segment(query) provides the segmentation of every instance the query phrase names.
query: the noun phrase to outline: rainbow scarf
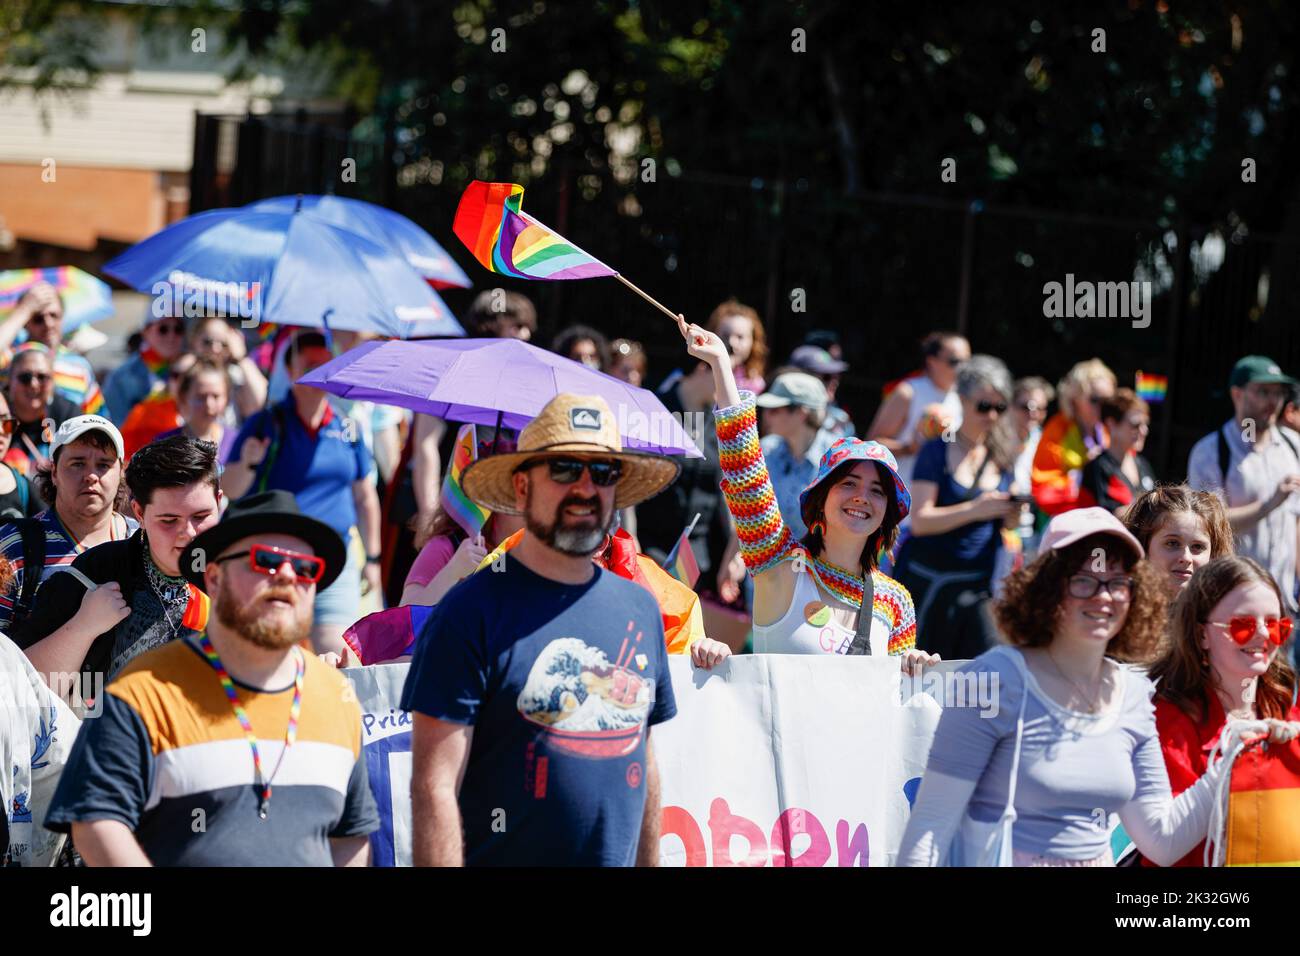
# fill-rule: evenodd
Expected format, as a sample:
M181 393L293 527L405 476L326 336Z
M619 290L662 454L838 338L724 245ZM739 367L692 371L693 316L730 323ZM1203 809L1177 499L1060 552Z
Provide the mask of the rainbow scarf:
M141 360L147 369L155 378L166 380L170 362L150 347L144 346L139 353Z

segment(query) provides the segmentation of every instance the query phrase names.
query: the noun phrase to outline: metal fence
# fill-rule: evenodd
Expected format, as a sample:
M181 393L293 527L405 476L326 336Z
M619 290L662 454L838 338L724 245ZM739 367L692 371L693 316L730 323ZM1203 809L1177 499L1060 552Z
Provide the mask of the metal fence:
M756 306L764 317L775 365L814 327L838 331L851 367L840 394L861 430L870 421L883 385L919 365L918 340L935 327L964 331L976 351L999 355L1017 375L1039 374L1055 381L1077 360L1099 356L1129 385L1138 369L1169 376L1169 400L1154 409L1148 455L1162 478L1181 479L1191 443L1230 415L1225 378L1235 358L1254 351L1269 355L1291 370L1298 367L1296 240L1245 234L1224 237L1198 224L1157 225L1108 214L1087 215L931 197L867 194L850 197L805 183L657 171L654 182L637 182L634 210L607 191L582 201L576 167L562 159L526 193L525 208L618 269L661 301L701 322L716 303L732 295ZM442 183L439 158L400 146L391 135L355 136L349 118L296 116L198 118L192 179L192 211L293 192L332 192L382 203L414 219L447 245L480 288L508 284L484 272L450 237L457 191ZM514 284L538 302L542 341L575 320L644 342L654 380L679 364L683 350L675 330L661 315L612 282ZM1078 282L1151 282L1150 324L1138 329L1131 317L1049 319L1044 313L1044 284L1065 281L1069 274ZM356 160L356 182L344 182L339 171L345 158ZM462 309L473 293L448 293L451 308Z

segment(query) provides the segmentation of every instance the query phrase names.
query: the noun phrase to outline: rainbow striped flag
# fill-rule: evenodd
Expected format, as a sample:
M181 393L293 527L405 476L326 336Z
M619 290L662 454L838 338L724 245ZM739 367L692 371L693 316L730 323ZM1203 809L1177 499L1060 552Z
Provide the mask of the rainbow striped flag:
M1164 401L1167 395L1168 385L1168 380L1167 376L1145 373L1140 370L1136 372L1135 389L1138 397L1149 403Z
M188 595L187 604L182 616L181 625L197 632L203 632L206 628L210 611L210 600L208 596L191 583L187 583Z
M700 571L689 542L689 536L701 516L697 513L678 539L662 566L668 574L693 590L700 575Z
M493 272L514 277L541 280L581 279L617 275L616 271L593 257L522 211L523 186L509 183L490 183L474 180L466 189L458 205L452 230L481 264Z
M470 537L478 535L491 513L469 499L461 484L461 476L466 468L475 460L478 447L475 424L463 424L459 430L453 450L451 464L446 474L441 488L440 505Z

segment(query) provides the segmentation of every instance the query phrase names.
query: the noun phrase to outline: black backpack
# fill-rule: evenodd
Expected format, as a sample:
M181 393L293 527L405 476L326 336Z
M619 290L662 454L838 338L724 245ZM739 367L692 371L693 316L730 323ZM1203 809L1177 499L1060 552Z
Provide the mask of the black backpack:
M1226 425L1216 431L1218 464L1225 496L1227 492L1227 477L1230 464L1230 451L1225 434ZM1300 464L1300 452L1279 425L1276 435L1280 436Z

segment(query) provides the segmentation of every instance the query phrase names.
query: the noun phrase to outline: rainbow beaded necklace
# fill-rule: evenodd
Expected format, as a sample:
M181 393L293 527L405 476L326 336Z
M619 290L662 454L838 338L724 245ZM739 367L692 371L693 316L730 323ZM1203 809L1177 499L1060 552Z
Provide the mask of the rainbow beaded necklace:
M265 821L267 817L273 782L289 750L295 741L300 712L305 664L301 649L295 647L295 669L294 690L283 749L270 778L265 776L256 737L247 714L241 705L231 677L219 657L206 632L199 635L199 645L207 661L215 670L236 717L244 731L252 752L256 783L262 788L259 803L259 817Z

